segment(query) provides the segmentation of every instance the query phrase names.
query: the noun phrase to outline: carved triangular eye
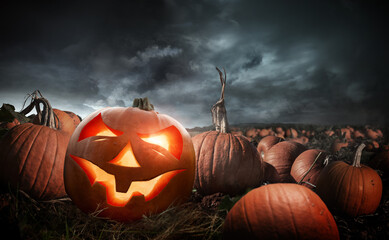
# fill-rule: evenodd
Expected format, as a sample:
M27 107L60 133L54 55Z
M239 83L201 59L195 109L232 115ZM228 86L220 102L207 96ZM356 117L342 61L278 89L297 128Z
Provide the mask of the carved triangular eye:
M95 136L105 136L110 137L115 136L113 137L119 136L123 134L121 131L111 128L105 124L102 118L101 113L99 113L96 117L87 123L81 131L78 141L80 141L86 138L92 137Z
M171 126L169 127L152 134L142 134L138 133L138 135L143 141L158 145L164 148L170 152L175 158L180 159L182 153L183 145L183 140L180 132L175 126Z
M133 153L132 147L130 142L128 142L128 143L123 149L115 158L110 161L109 162L113 164L125 167L140 167L140 166Z

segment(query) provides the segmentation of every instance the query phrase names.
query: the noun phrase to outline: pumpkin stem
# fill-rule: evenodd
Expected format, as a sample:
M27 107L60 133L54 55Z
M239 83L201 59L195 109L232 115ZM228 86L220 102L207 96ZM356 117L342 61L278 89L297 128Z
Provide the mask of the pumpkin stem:
M360 160L361 162L362 150L367 146L363 143L361 143L358 147L355 154L354 159L352 166L355 167L361 167Z
M315 164L319 158L322 153L323 152L319 152L319 153L316 157L314 161L311 165L309 169L308 170L300 180L298 183L300 186L301 184L302 183L304 179L312 169Z
M211 109L213 126L214 125L216 129L216 130L222 133L226 133L229 132L229 126L227 118L227 113L224 102L224 94L226 83L226 78L227 78L225 69L223 67L224 73L224 77L222 72L216 66L216 69L219 73L221 83L222 87L221 92L221 96L219 100L213 105Z
M55 113L54 113L52 108L48 100L42 96L42 95L38 89L31 94L30 95L29 93L24 102L23 107L28 99L30 98L31 100L30 104L27 107L20 111L21 114L25 115L32 111L35 107L35 109L37 113L37 117L40 124L41 125L49 127L53 129L57 129L60 127L59 124L59 120ZM43 106L43 110L41 110L40 105L41 103Z
M135 107L141 109L141 110L150 111L154 110L154 108L153 104L150 103L147 97L143 98L135 98L133 102L133 106L131 107Z

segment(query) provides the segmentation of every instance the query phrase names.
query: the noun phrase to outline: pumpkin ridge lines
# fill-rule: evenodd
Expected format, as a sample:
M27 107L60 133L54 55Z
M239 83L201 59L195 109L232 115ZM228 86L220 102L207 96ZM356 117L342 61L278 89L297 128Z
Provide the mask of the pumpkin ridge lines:
M244 146L241 141L240 137L236 137L237 141L238 142L240 147L238 148L241 150L237 152L239 153L243 153L241 154L238 154L239 160L238 162L237 160L237 166L238 164L236 172L237 174L240 168L243 164L242 165L243 160L246 156L246 154L243 154L245 153ZM247 178L245 179L249 179L251 178Z
M26 127L20 132L18 136L13 139L9 145L9 149L11 149L14 143L18 141L18 140L23 134L25 132L31 128L32 128L33 125L29 125L31 126ZM11 151L7 151L7 153L4 159L8 159L9 156ZM24 142L27 141L26 137L23 141L23 142L20 146L18 150L19 150L22 145L23 147Z
M227 166L230 166L230 153L232 148L231 145L231 141L232 135L230 134L228 134L228 149L227 154L228 152L227 157ZM224 174L225 176L225 171L223 171L223 176ZM223 177L224 180L224 176Z
M44 157L46 152L48 140L49 139L48 136L46 139L45 137L46 143L45 145L44 143L44 149L41 150L42 154L40 164L39 162L39 166L36 174L35 175L33 180L34 180L32 185L31 188L32 189L34 189L35 185L36 185L39 173L41 169L42 165L44 165L43 162L45 158ZM51 132L50 130L49 132L49 136L50 137L52 133Z
M253 230L248 217L246 206L246 199L243 199L243 205L242 203L243 207L242 205L243 211L243 215L247 225L251 233L252 231L253 233Z
M217 134L215 138L215 143L213 144L212 151L212 155L210 163L212 166L210 167L211 171L211 173L209 177L212 179L212 176L215 176L214 171L215 169L214 168L216 164L214 164L215 158L214 160L215 156L215 152L218 139L218 137L220 133L221 132L217 132ZM207 182L211 182L213 181L209 181Z
M58 145L58 135L55 131L55 133L56 145L55 143L56 148L54 156L54 160L53 162L52 169L54 169L55 163L57 162L56 159L57 154L59 146ZM53 174L53 170L51 172L50 170L50 175L42 192L40 197L44 196L46 194L49 183Z
M249 154L250 156L248 157L252 158L253 156L253 148L250 147L252 147L250 142L249 141L249 145L250 146L246 147L250 149L246 149L249 151L243 151ZM254 175L256 175L255 168L250 168L251 172L250 170L250 177L245 179L256 179ZM252 162L258 160L254 158L255 159L251 159L250 164L251 166L255 166L257 164L252 164ZM242 139L240 138L238 138L240 143L242 147L243 150L244 148L244 144L242 143ZM245 156L246 160L248 158L247 155ZM249 185L251 185L251 182L248 182ZM257 151L256 148L255 150Z
M271 222L271 226L275 227L277 229L273 229L273 227L271 232L276 235L276 239L280 239L279 233L277 228L278 224L277 222L276 224L275 218L272 212L273 212L273 207L272 203L271 196L269 189L265 186L267 201L268 205L269 203L270 210ZM275 230L277 231L274 231Z
M345 173L343 173L341 177L342 178L338 180L340 181L335 181L335 185L337 186L335 193L335 198L334 196L335 201L334 202L334 206L336 206L336 203L339 202L339 196L341 192L342 183L345 176ZM331 178L331 183L328 183L332 185L334 181L333 182L334 171L336 177L338 175L336 171L339 167L343 169L342 165L338 166L336 166L340 164L335 164L337 165L333 165L332 169L329 170L331 170L329 174L330 180ZM327 195L326 197L328 197Z
M206 132L205 131L204 136L201 140L200 144L199 145L198 153L196 157L197 158L196 161L200 159L202 147L203 147L203 144L205 140L211 132L210 130L209 132ZM198 186L200 189L202 185L202 180L201 182L199 174L199 168L198 170L199 166L203 163L200 164L200 162L197 162L197 167L195 167L196 171L197 181L195 179L195 183L196 181Z
M34 147L35 141L40 133L43 127L44 126L40 126L40 127L37 132L35 136L33 137L31 142L32 142L29 148L27 155L25 157L21 167L21 170L18 172L19 176L23 174L24 172L27 160L29 158L31 151L33 145ZM26 141L25 141L22 146L24 145ZM28 139L27 137L26 139Z
M354 183L353 179L354 175L354 167L350 166L349 166L346 171L345 175L349 176L349 170L350 171L351 171L350 175L352 176L348 177L351 179L349 180L348 181L348 186L347 191L344 192L348 195L346 195L346 199L344 201L343 199L342 209L346 210L346 208L348 213L348 210L352 204L350 204L350 196L353 191L352 187ZM355 202L354 198L353 197L352 201Z
M288 199L287 203L288 205L289 211L291 215L292 219L292 224L294 231L296 239L300 239L299 237L298 228L296 226L296 220L293 212L291 206L289 198ZM285 192L284 186L285 185L281 186L280 185L280 189L281 189L283 193L284 191L285 196L289 197L289 195L288 195L286 190Z
M359 176L361 176L362 180L362 191L358 191L360 197L361 196L365 196L365 186L364 182L365 184L364 175L362 169L362 167L361 167L358 169L360 173L356 175L358 175L358 185L359 183ZM359 216L360 209L363 204L364 198L360 198L362 199L359 202L358 200L358 205L356 209L357 209L356 212Z

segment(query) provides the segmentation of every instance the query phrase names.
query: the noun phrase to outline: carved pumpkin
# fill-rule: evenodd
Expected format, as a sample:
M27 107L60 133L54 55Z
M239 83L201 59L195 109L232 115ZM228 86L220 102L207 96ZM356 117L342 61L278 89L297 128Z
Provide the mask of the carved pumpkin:
M296 184L276 183L262 186L251 191L241 198L228 213L224 224L223 233L223 239L327 239L339 239L339 232L335 221L332 215L323 202L314 192L307 188Z
M1 183L5 184L9 183L12 187L22 190L35 199L44 200L66 196L63 180L63 167L67 145L75 126L70 124L65 124L59 125L54 120L54 113L48 101L42 97L38 97L37 93L32 93L32 103L27 107L30 111L40 104L44 104L44 110L47 114L41 117L42 122L38 124L24 123L16 126L9 130L6 135L2 138L0 145L0 177ZM57 113L64 113L63 120L66 121L66 116L70 122L70 118L64 112L58 110Z
M134 101L134 107L126 108L106 108L95 112L84 119L76 129L70 140L66 156L64 174L66 192L78 207L82 210L89 213L100 210L99 216L125 222L138 219L145 215L161 212L171 205L183 202L190 196L193 185L195 166L195 158L193 146L190 135L181 124L169 116L155 112L148 103L147 99Z
M367 166L360 164L362 149L366 146L362 143L358 148L355 155L352 166L342 161L330 162L322 171L317 182L316 191L330 209L355 217L361 215L374 213L379 205L382 193L382 180L376 171Z
M318 178L322 169L323 169L326 164L325 160L327 155L324 151L316 149L309 149L300 154L295 160L292 166L291 171L291 175L295 180L297 182L301 182L305 186L311 189L313 189L316 184Z

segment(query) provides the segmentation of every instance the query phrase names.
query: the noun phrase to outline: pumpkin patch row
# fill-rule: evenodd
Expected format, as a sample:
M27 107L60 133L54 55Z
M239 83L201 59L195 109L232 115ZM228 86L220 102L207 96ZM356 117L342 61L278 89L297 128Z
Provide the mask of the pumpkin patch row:
M328 152L317 149L309 149L297 140L298 134L294 129L283 130L277 127L278 135L270 129L249 129L243 134L238 128L229 129L224 104L224 88L225 78L220 74L222 85L222 93L220 99L211 110L214 124L219 122L215 117L222 119L217 131L208 131L194 136L193 141L196 154L196 174L195 187L200 193L207 195L219 192L234 196L253 188L237 202L228 213L224 226L224 238L229 239L242 238L285 239L291 238L298 239L339 239L339 233L333 217L327 206L333 211L355 216L373 213L378 206L382 192L382 183L378 174L372 169L366 166L360 167L360 156L363 145L357 151L353 168L359 168L354 171L360 172L361 178L356 173L354 178L348 175L343 182L339 181L340 177L326 174L335 172L331 169L335 164L329 164ZM341 197L355 196L357 189L363 189L352 203L344 209L345 202L339 201ZM257 136L261 137L256 149L250 141ZM348 211L357 205L359 209L354 212ZM349 186L349 189L342 189L341 186ZM263 185L263 181L271 182L267 185ZM318 195L314 192L317 188ZM335 165L335 169L341 168ZM284 136L288 136L287 141Z
M22 190L35 200L47 200L59 198L68 195L77 207L87 213L97 212L97 216L125 222L137 220L143 216L161 212L173 204L177 204L187 201L192 191L195 168L195 155L190 135L182 125L169 116L154 111L154 107L146 99L135 99L133 107L125 108L105 108L91 114L82 121L76 114L52 108L48 100L43 97L39 91L35 91L31 96L31 103L19 113L13 113L14 108L9 110L11 120L14 114L18 117L28 115L34 108L37 113L30 121L8 127L0 141L0 183L5 189L9 186L14 190Z

